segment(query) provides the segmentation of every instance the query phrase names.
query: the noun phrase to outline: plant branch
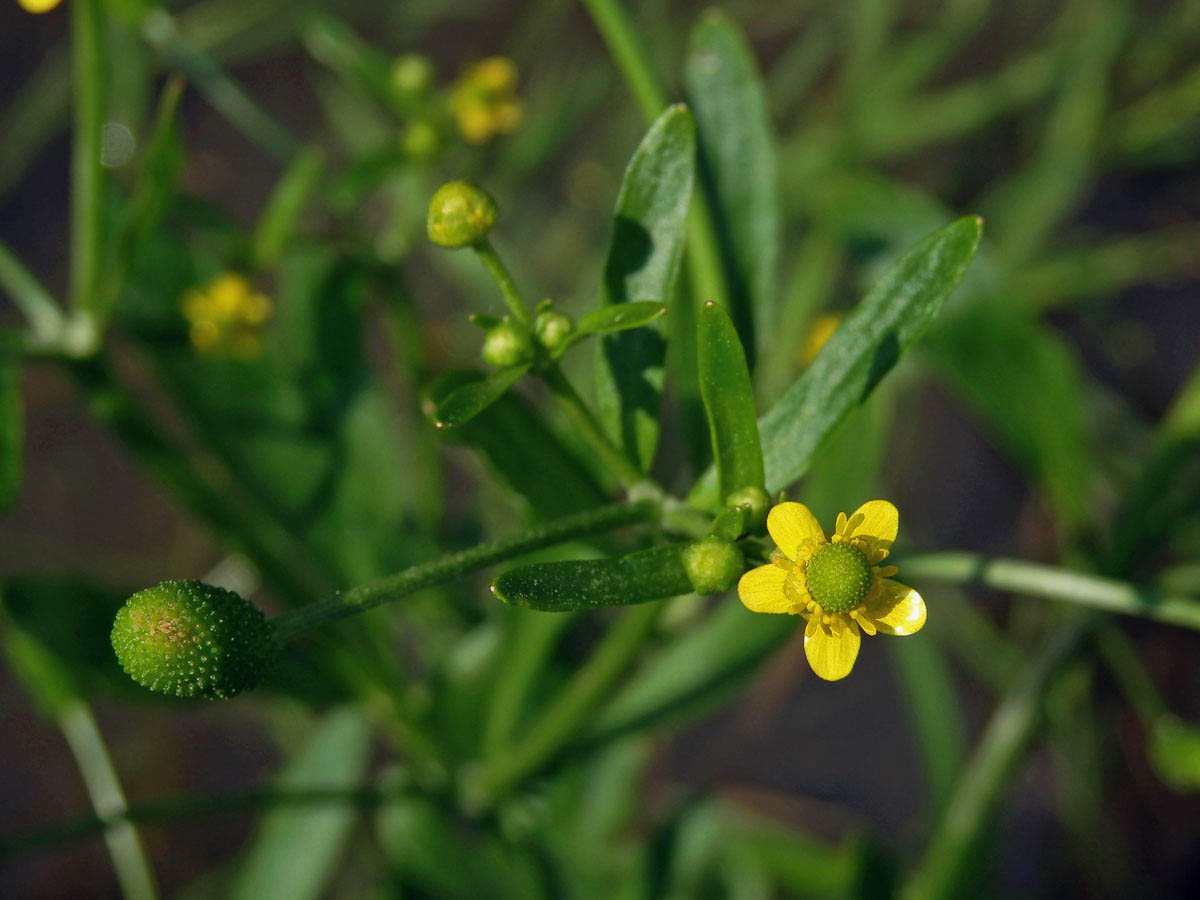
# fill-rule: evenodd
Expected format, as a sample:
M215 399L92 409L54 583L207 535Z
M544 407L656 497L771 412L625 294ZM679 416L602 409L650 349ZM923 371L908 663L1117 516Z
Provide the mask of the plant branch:
M309 630L404 597L417 590L461 576L537 549L587 534L653 518L658 515L658 504L651 502L613 504L569 516L514 536L487 543L408 568L397 573L356 587L325 600L282 614L273 620L279 641L284 644Z
M1142 617L1169 624L1200 630L1200 599L1162 595L1152 589L1121 581L1018 560L986 557L970 553L948 552L904 558L896 562L908 576L960 583L976 583L1000 590L1048 599L1061 600L1109 612Z

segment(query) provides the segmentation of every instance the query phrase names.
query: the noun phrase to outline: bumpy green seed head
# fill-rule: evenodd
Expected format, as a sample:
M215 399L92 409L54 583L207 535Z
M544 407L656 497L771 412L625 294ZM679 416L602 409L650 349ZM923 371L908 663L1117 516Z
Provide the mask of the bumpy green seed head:
M685 571L697 594L713 594L731 590L745 569L743 551L733 544L713 539L707 539L691 544L682 553Z
M228 698L257 686L269 672L279 651L273 628L260 610L235 593L199 581L167 581L134 594L117 613L110 638L121 666L135 681L153 691L184 697Z
M809 562L805 572L806 585L814 600L827 612L847 612L855 608L865 599L871 584L871 566L861 550L851 543L830 543L822 546Z
M556 351L564 345L572 333L574 327L570 317L550 309L546 309L536 315L534 323L534 333L540 344L548 350L552 352Z
M746 515L745 526L748 531L760 532L764 529L771 502L770 498L763 488L755 486L750 486L731 492L725 499L725 505L729 507L748 506L749 510Z
M509 322L505 321L489 329L486 333L481 351L481 357L487 364L502 368L521 364L533 358L533 348L529 336L525 330Z
M469 181L456 181L445 184L436 191L430 202L427 225L429 239L442 247L459 248L473 245L483 240L495 223L498 212L497 203L484 191Z

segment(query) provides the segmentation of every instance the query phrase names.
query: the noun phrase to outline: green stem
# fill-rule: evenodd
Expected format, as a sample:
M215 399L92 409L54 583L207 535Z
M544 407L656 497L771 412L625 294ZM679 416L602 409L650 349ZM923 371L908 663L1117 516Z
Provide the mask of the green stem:
M1104 625L1098 632L1096 642L1097 648L1114 679L1146 727L1153 727L1163 715L1170 713L1167 704L1150 675L1130 638L1112 623Z
M911 873L899 895L902 900L939 900L953 896L961 884L967 862L973 855L974 845L987 822L992 820L1004 789L1037 729L1048 689L1099 618L1095 612L1077 612L1068 623L1055 632L1021 683L1003 702L992 717L971 758L917 868Z
M226 74L214 59L187 39L175 18L163 8L154 8L143 21L142 30L147 42L156 50L186 73L213 106L249 138L280 162L289 162L300 149L298 140L248 95L240 85Z
M403 570L398 573L361 585L328 599L282 614L273 620L279 641L284 644L309 630L401 598L417 590L458 577L523 554L569 539L630 523L652 519L658 514L658 504L650 502L614 504L572 515L530 530L516 536L487 543Z
M896 562L909 577L981 584L996 589L1048 599L1061 600L1109 612L1142 617L1169 624L1200 630L1200 599L1164 596L1151 589L1126 582L1018 560L990 558L975 554L952 552L905 558Z
M99 0L79 0L70 4L72 12L74 119L72 159L71 222L71 296L74 307L80 312L90 313L98 297L103 219L103 175L101 163L101 129L103 124L106 71L104 55L103 14Z
M557 365L551 365L541 374L553 394L571 418L575 425L608 467L627 488L647 481L647 476L611 441L601 425Z
M583 665L559 693L548 709L521 739L511 746L500 749L486 761L478 783L479 796L469 798L484 806L542 767L583 730L588 716L632 662L653 630L664 606L661 601L635 607L624 612Z
M404 794L402 790L382 789L372 784L357 788L336 788L284 789L273 787L253 789L228 793L185 795L131 804L124 808L77 819L0 839L0 860L13 858L21 854L85 838L123 825L164 823L176 820L226 814L243 810L258 810L265 807L293 805L302 806L342 806L351 804L361 807L370 807Z
M491 243L485 238L472 246L476 253L496 282L515 320L527 328L532 328L532 320L519 291L508 270Z
M59 340L63 329L63 316L53 296L6 245L0 242L0 284L27 319L31 329L34 342L40 346L52 345Z
M666 106L665 96L648 64L646 55L638 43L635 33L625 11L616 0L581 0L605 42L616 65L645 118L652 122Z
M274 527L270 518L255 508L246 508L239 495L214 467L195 464L158 428L134 395L112 375L101 358L74 363L71 370L85 394L92 414L116 433L137 455L145 465L178 493L188 507L234 547L246 553L276 590L294 604L309 602L313 596L313 585L323 583L323 576L311 570L289 537Z
M121 819L127 812L127 804L119 781L98 726L87 704L81 701L74 701L63 707L58 716L58 723L76 761L98 819L103 822L104 836L125 900L155 900L159 895L154 875L136 831L131 823Z

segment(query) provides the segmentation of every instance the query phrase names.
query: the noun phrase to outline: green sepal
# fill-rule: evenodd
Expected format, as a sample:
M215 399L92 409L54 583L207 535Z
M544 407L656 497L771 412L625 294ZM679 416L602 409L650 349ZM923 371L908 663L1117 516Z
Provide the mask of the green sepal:
M754 396L746 359L738 333L726 310L709 300L699 312L697 353L700 390L708 422L721 495L727 497L734 492L745 488L764 487L764 465L756 417Z
M729 542L736 540L746 531L746 523L748 507L742 506L724 508L714 519L709 533L712 537Z
M652 323L667 312L666 306L656 301L633 301L594 310L581 318L576 328L577 335L612 333L641 327Z
M468 316L468 321L472 324L486 331L500 324L502 319L498 317L486 314L478 313L474 313Z
M563 612L632 605L693 592L693 588L683 561L682 551L690 544L680 543L635 552L618 558L538 563L517 567L499 575L492 584L492 593L507 603L547 612Z
M458 427L467 422L498 400L529 370L530 366L526 364L502 369L479 381L470 382L454 390L437 405L432 415L435 426L440 429Z

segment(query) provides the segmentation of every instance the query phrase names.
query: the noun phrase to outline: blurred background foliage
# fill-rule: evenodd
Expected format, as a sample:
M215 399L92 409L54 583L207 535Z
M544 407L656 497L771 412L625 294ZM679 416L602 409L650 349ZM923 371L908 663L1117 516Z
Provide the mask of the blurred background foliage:
M0 381L4 683L2 894L14 897L121 896L234 897L680 897L1191 896L1199 859L1200 675L1196 634L1142 621L1084 619L1013 591L925 586L930 628L865 656L850 680L814 684L794 629L684 597L654 625L653 650L571 741L492 809L475 808L472 767L521 731L587 661L609 618L499 609L480 580L427 590L300 645L268 688L224 706L180 706L137 690L117 670L106 640L113 609L135 588L168 577L206 577L278 611L529 522L593 507L614 489L538 392L514 391L446 440L429 423L422 406L470 376L480 339L466 315L502 311L494 288L472 255L440 252L424 239L426 201L443 180L474 177L500 201L495 240L521 285L575 316L596 305L620 173L662 101L687 100L701 133L699 219L709 216L722 270L706 281L690 256L685 295L703 284L734 310L764 410L811 360L814 331L828 331L902 249L964 212L984 215L987 238L966 280L924 339L836 435L797 492L825 520L875 494L898 500L907 544L1055 562L1194 596L1200 589L1200 2L900 0L725 2L720 14L661 0L627 6L648 71L630 69L610 2L353 2L70 0L43 17L0 6L0 233L8 294L27 266L56 294L93 297L89 317L63 325L35 301L25 305L34 339L18 350L19 312L7 304ZM672 331L669 399L655 473L681 492L707 467L709 448L685 341ZM97 111L104 179L70 181L72 116ZM84 810L112 813L130 803L147 852L126 823L106 831L118 879ZM543 559L611 549L602 542L543 551ZM586 385L594 359L579 353L565 364ZM87 15L101 17L94 46L77 38ZM104 82L71 74L91 53ZM96 245L68 237L92 216Z

